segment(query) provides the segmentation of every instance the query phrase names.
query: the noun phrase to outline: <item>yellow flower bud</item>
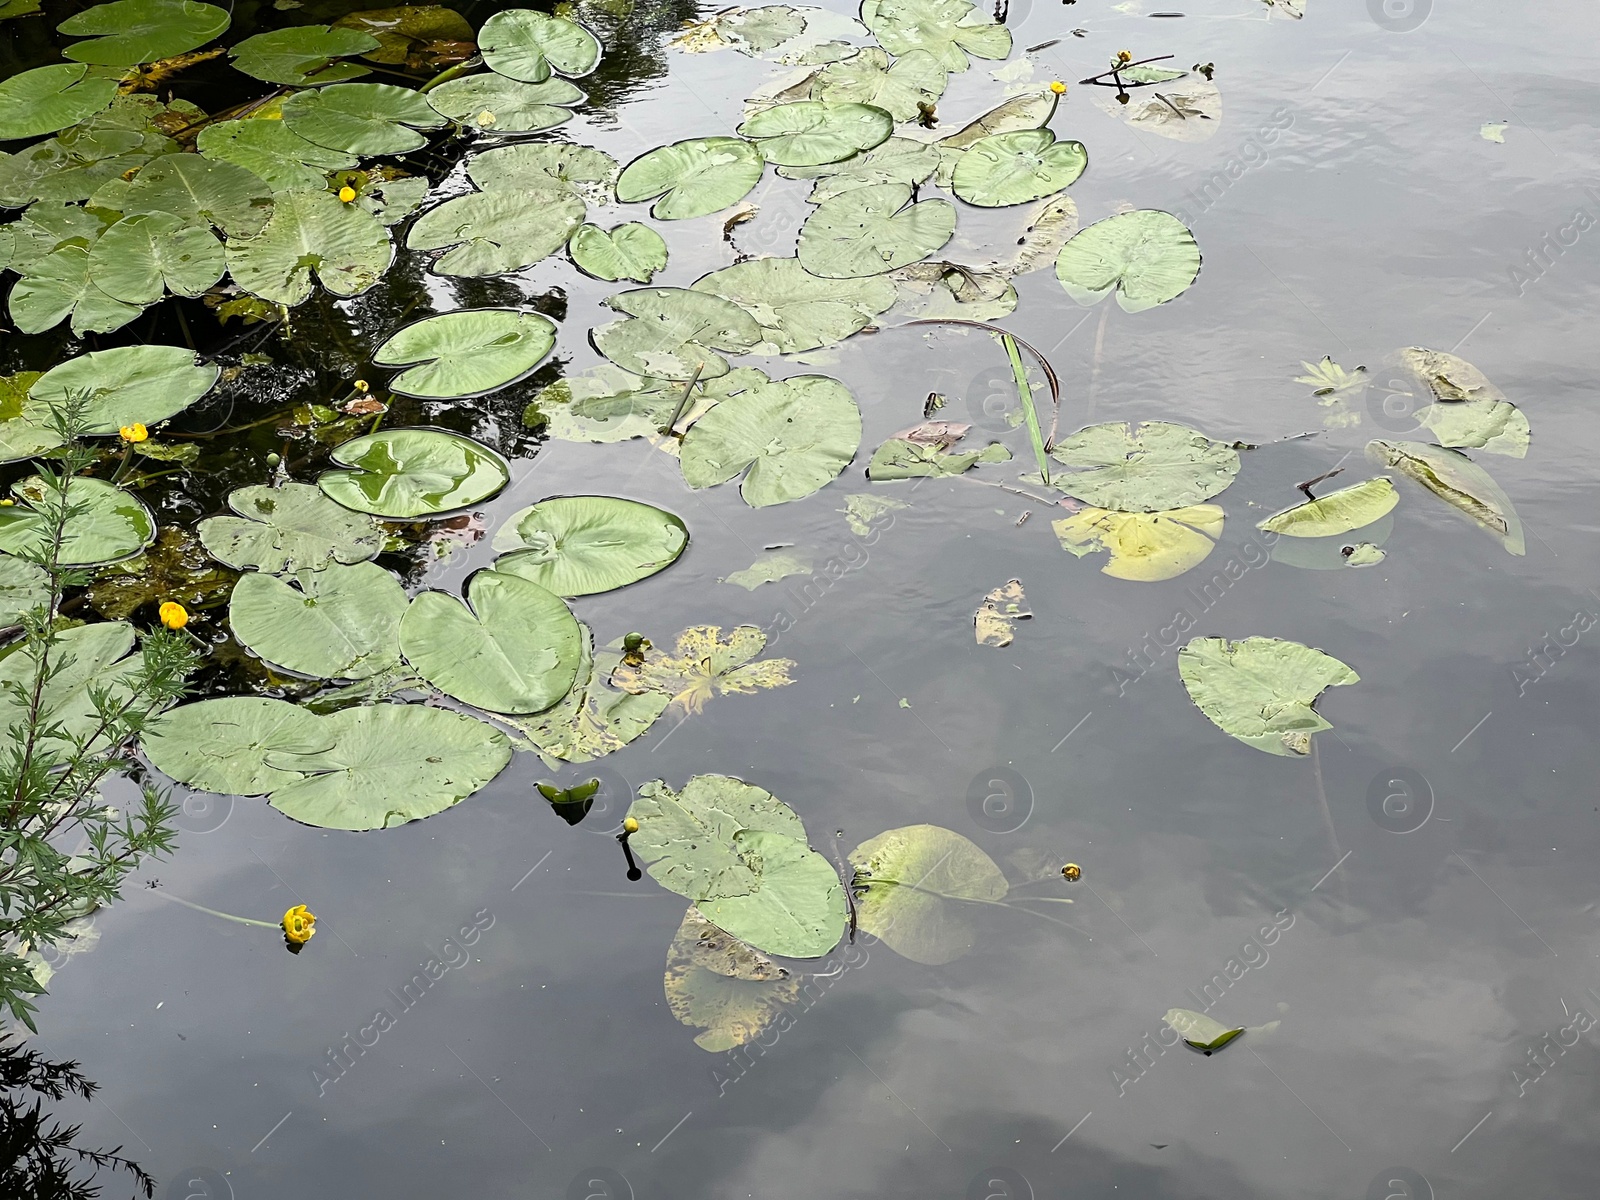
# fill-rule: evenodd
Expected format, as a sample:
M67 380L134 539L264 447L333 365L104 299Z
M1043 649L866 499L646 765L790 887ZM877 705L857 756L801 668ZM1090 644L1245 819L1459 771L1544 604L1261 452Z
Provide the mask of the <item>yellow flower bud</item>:
M353 386L356 391L364 393L368 392L370 386L367 381L361 379L357 379L353 382Z
M637 832L639 828L639 824L636 819L629 817L623 821L623 828L625 832L630 835Z
M291 943L304 944L314 935L316 918L303 904L292 907L286 911L282 923L282 927L286 937Z
M341 202L348 203L352 202L357 196L356 189L347 185L340 188L338 193L338 197Z
M173 601L166 601L161 604L158 611L159 620L167 629L176 630L184 628L189 620L189 614L183 605Z
M1063 876L1069 881L1076 881L1081 878L1082 872L1081 868L1078 864L1072 863L1067 863L1062 869Z
M137 422L120 428L119 433L123 441L130 443L141 443L148 439L148 431L145 425Z
M1052 82L1049 86L1049 90L1056 95L1063 95L1067 90L1067 85L1063 82L1058 80Z
M1117 51L1117 60L1119 64L1131 62L1132 58L1132 53L1125 49Z

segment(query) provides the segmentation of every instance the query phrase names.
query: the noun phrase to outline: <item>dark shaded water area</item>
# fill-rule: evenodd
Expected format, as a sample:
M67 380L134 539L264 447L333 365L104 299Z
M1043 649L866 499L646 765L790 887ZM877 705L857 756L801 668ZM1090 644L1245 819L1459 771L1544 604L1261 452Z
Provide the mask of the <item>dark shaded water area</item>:
M1581 1017L1600 1013L1597 744L1596 375L1596 15L1573 2L1516 10L1480 2L1391 5L1310 0L1299 22L1252 0L1205 0L1166 20L1153 5L1015 0L1008 18L1036 73L1074 84L1051 126L1088 146L1091 166L1072 190L1085 224L1122 207L1169 209L1190 224L1206 258L1198 283L1176 301L1141 314L1078 308L1047 270L1023 277L1010 327L1049 355L1063 381L1063 429L1103 420L1173 420L1249 443L1220 545L1199 569L1160 584L1123 583L1062 552L1039 505L961 478L872 486L910 506L863 537L841 515L874 445L918 419L928 391L949 394L955 420L980 419L1011 378L1003 352L985 335L888 328L810 358L850 385L864 412L863 452L838 481L797 503L750 510L732 486L692 493L669 458L643 445L542 442L521 420L533 392L601 361L584 339L615 290L554 257L514 277L444 280L405 251L378 287L348 302L316 297L282 330L218 325L199 302L171 302L109 339L0 334L0 370L39 369L84 348L143 340L270 357L175 420L179 433L203 434L346 395L377 344L408 318L465 306L527 302L562 323L556 356L530 379L480 401L397 401L388 424L431 423L474 435L513 459L512 485L481 509L487 527L545 495L622 494L679 512L693 537L678 565L643 584L573 603L601 640L638 628L663 645L687 625L758 623L796 668L792 686L715 700L592 766L546 771L525 754L483 791L438 817L371 834L296 825L255 797L191 805L178 851L96 919L93 948L60 960L41 1014L42 1048L81 1061L103 1090L79 1111L88 1141L126 1147L174 1196L1041 1197L1407 1197L1577 1193L1594 1174L1598 1042ZM631 884L611 833L628 789L710 772L740 775L787 801L829 857L891 827L932 822L966 835L999 861L1021 852L1083 865L1083 882L1040 889L1076 904L979 912L972 951L944 966L919 966L866 937L803 965L809 986L769 1044L710 1055L668 1011L661 972L684 902L647 880ZM1341 466L1361 479L1365 442L1414 428L1383 390L1385 355L1414 344L1470 358L1531 420L1529 455L1486 462L1526 523L1523 558L1407 483L1377 567L1308 570L1270 556L1254 523L1296 500L1295 484ZM691 7L639 8L562 136L622 160L681 137L733 132L745 97L778 69L730 52L690 57L659 44ZM1325 649L1362 675L1324 697L1316 760L1259 755L1211 726L1182 689L1173 647L1195 635L1283 637ZM1224 116L1208 140L1183 143L1134 130L1075 85L1119 48L1216 65ZM192 524L281 453L303 480L325 465L327 446L268 423L213 440L201 462L144 493L162 519ZM733 259L718 217L659 226L673 257L657 284L683 286ZM1374 368L1356 423L1335 428L1296 376L1322 356ZM454 589L493 557L486 541L439 548L423 533L415 553L382 558L412 585ZM806 187L767 175L742 250L788 255ZM260 918L308 903L323 935L294 958L273 937L171 904L156 892ZM972 611L987 590L1021 578L1034 614L1003 651L973 644ZM1251 1033L1211 1058L1164 1044L1164 1012L1201 1004ZM750 592L719 582L773 544L794 542L821 568ZM53 61L52 20L0 24L0 70ZM975 62L939 103L950 129L993 102L996 63ZM532 785L604 779L597 811L569 828ZM233 32L330 18L354 5L236 9ZM963 208L954 249L1005 244L1008 217ZM207 108L236 101L237 78L201 70L182 93ZM224 646L203 686L234 691L255 669ZM1015 819L968 801L1008 779ZM449 969L405 991L430 958ZM994 432L1026 459L1023 432ZM806 368L753 359L775 376Z

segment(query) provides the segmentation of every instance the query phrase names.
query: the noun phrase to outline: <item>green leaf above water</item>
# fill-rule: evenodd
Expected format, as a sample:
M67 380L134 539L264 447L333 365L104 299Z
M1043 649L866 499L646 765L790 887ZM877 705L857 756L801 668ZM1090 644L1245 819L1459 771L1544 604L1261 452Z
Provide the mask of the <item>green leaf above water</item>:
M467 604L442 592L426 591L416 596L400 625L400 642L405 658L431 684L459 700L491 712L521 714L542 712L561 700L572 688L582 651L581 629L565 603L557 595L526 579L490 570L476 572L467 583Z
M811 90L812 100L836 103L845 102L871 105L889 112L896 122L907 122L918 116L920 104L933 105L945 91L947 71L934 55L924 50L912 50L890 62L888 54L875 47L866 47L851 57L827 66L818 74Z
M334 564L348 565L373 559L383 550L385 535L371 517L353 512L327 498L316 486L290 481L275 487L255 485L234 490L229 497L229 507L238 515L209 517L199 523L198 535L206 550L216 559L236 569L256 569L272 575L320 570Z
M921 824L889 830L857 846L848 856L855 873L854 883L858 928L881 939L904 958L933 967L958 959L972 947L976 934L968 916L967 904L1001 902L1010 890L1003 873L988 855L966 838L940 826Z
M885 50L897 56L920 50L929 51L949 72L965 72L968 68L968 55L991 60L1007 58L1012 48L1011 33L1006 27L991 20L968 0L863 0L860 19L874 34Z
M82 476L69 478L64 489L66 506L77 510L66 517L58 562L65 566L91 566L121 561L140 552L155 539L157 528L154 517L141 500L125 491L100 480ZM59 506L61 494L38 476L28 476L11 487L17 504L0 508L0 551L37 560L44 554L55 523L52 514ZM48 495L47 512L38 510Z
M808 166L837 162L885 142L893 132L894 118L882 109L868 104L802 101L765 108L743 122L737 132L753 141L766 162L788 166Z
M355 167L359 160L353 155L319 146L298 136L279 120L254 118L216 122L199 130L197 145L204 159L231 163L248 171L266 183L273 192L324 189L326 172Z
M195 353L187 348L155 345L137 345L90 352L67 360L52 368L32 384L28 395L36 405L64 407L70 394L86 398L84 413L87 434L106 436L116 434L121 427L136 424L153 426L190 407L209 392L221 375L218 364L197 362Z
M459 196L425 212L410 228L406 245L413 250L437 250L454 247L434 262L433 269L440 274L474 276L502 274L534 265L563 246L585 218L586 206L582 198L570 189L552 186L521 191L495 190Z
M946 245L955 230L956 210L946 201L936 199L911 203L911 188L896 183L856 187L823 202L801 227L797 252L798 261L809 272L825 279L858 278L886 273L919 261Z
M408 604L403 588L389 572L369 561L348 565L330 564L319 570L302 570L292 582L259 572L243 575L235 586L229 605L229 624L238 640L270 665L305 676L326 679L363 679L396 666L399 660L399 626Z
M1260 529L1293 537L1311 538L1344 534L1371 524L1390 512L1398 504L1398 495L1388 477L1378 477L1331 493L1280 512L1258 523Z
M1179 674L1193 702L1214 724L1242 742L1264 752L1289 757L1309 754L1311 735L1333 727L1312 706L1327 687L1355 684L1360 678L1350 667L1322 651L1296 642L1266 637L1250 637L1234 643L1222 638L1195 638L1178 653Z
M736 304L716 296L678 288L644 288L621 293L604 301L608 307L628 315L626 319L601 326L590 332L594 347L616 364L639 375L676 380L711 379L728 373L729 363L716 352L747 353L762 337L756 322Z
M894 305L897 293L894 283L882 277L844 280L823 280L810 273L794 258L757 258L715 271L695 282L692 290L718 295L737 304L758 322L762 340L751 351L760 354L784 354L802 352L837 343L861 330Z
M660 220L683 220L709 215L731 206L746 196L761 178L765 164L760 152L746 140L729 137L707 137L687 140L649 151L628 164L616 181L616 196L623 204L655 200L650 213Z
M388 232L375 218L354 204L344 204L327 191L295 191L278 194L270 217L259 236L229 239L226 246L229 270L240 287L272 303L293 307L311 298L314 276L330 294L341 297L350 297L371 288L386 271L393 257Z
M457 398L485 395L529 375L556 344L556 326L541 314L510 309L467 309L424 318L394 333L374 351L372 361L379 366L410 366L391 381L389 387L398 394L428 398Z
M667 265L668 246L658 233L644 224L632 222L607 230L591 224L584 224L575 231L569 242L569 251L576 266L592 277L611 282L626 280L647 283Z
M95 286L116 300L132 305L150 305L167 293L189 297L199 296L219 281L227 268L222 243L205 226L194 226L178 216L162 213L127 217L106 231L89 251L88 274Z
M691 487L702 488L724 483L747 471L740 493L750 507L762 507L802 498L824 487L848 466L859 447L862 429L860 412L852 395L842 382L825 376L805 375L765 384L720 403L692 426L682 442L681 463L684 479Z
M680 517L645 503L607 496L575 496L551 498L512 514L494 536L493 548L501 554L493 569L529 580L561 596L591 595L615 590L653 575L671 565L683 551L690 537Z
M139 315L144 309L114 299L95 287L89 277L89 252L83 245L69 244L51 252L33 264L12 288L8 303L8 310L18 330L24 333L40 333L70 316L72 333L79 336L85 333L106 333L122 327Z
M335 741L329 750L313 753L270 751L263 757L269 767L303 774L305 778L276 789L269 798L271 806L299 822L322 828L361 830L387 828L434 815L468 797L492 781L509 762L513 751L507 737L476 719L440 709L418 705L383 704L344 710L320 719Z
M579 78L592 72L601 60L601 43L588 29L572 21L527 9L506 9L495 13L484 23L478 34L478 46L486 65L499 74L527 83L542 83L553 74Z
M79 64L58 64L25 71L0 81L0 141L10 141L50 134L80 122L111 105L117 93L117 80L89 75L89 67Z
M524 83L496 74L483 74L449 80L427 93L427 102L441 115L485 134L538 132L559 126L573 118L572 107L585 102L585 93L565 79L551 78L541 83Z
M1374 440L1367 445L1366 454L1369 460L1396 469L1431 492L1497 538L1509 553L1518 556L1526 554L1522 523L1509 498L1486 471L1458 451L1420 443Z
M318 753L333 748L336 736L325 720L299 705L268 697L240 696L206 700L181 706L161 716L141 741L141 751L156 768L184 785L220 794L243 796L261 795L305 778L298 772L269 767L264 759L269 752Z
M953 171L952 182L956 196L971 204L984 207L1017 205L1046 197L1072 184L1081 176L1089 161L1085 147L1078 141L1057 142L1050 129L1028 129L981 138L967 149Z
M387 84L350 83L299 92L282 102L282 120L287 128L301 138L331 150L364 156L405 154L427 145L427 137L417 130L441 127L446 122L424 97L410 89Z
M239 43L230 51L237 69L250 76L271 83L294 86L319 86L342 82L368 74L367 67L335 60L342 57L367 53L380 47L376 38L357 30L334 28L323 25L302 25L255 34Z
M1127 312L1140 312L1171 300L1192 286L1201 268L1201 254L1192 234L1175 216L1158 210L1136 210L1102 219L1079 231L1062 248L1056 262L1057 278L1071 297L1081 305L1094 305L1116 290L1118 304Z
M1056 443L1050 455L1076 471L1055 477L1053 483L1068 494L1098 507L1129 512L1154 512L1191 505L1219 494L1232 483L1241 468L1238 452L1226 444L1212 440L1190 427L1168 422L1148 422L1135 426L1118 421L1086 427Z
M484 445L460 435L441 430L417 427L386 430L356 438L337 447L330 456L346 470L328 470L316 481L325 494L347 508L387 518L411 518L442 513L475 504L495 494L510 480L509 466L502 457Z
M130 67L173 57L202 46L226 30L231 20L229 11L197 0L114 0L80 11L57 26L58 32L74 37L85 36L92 40L74 43L62 51L63 56L78 62L113 67Z
M1221 1049L1246 1032L1246 1028L1226 1026L1202 1013L1179 1008L1175 1008L1168 1011L1163 1018L1168 1025L1183 1038L1186 1044L1208 1056Z

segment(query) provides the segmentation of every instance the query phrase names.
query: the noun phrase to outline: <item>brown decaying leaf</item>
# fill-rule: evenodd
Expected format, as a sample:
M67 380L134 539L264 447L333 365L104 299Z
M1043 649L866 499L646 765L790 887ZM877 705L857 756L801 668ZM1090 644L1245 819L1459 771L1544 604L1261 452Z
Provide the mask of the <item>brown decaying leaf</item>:
M672 705L688 715L701 712L706 701L719 693L745 693L792 684L791 671L796 664L790 659L755 660L766 644L766 634L757 626L741 625L722 638L719 626L693 626L679 635L673 656L652 647L637 665L621 662L611 675L611 685L633 694L654 690L672 696Z
M694 1039L703 1049L719 1053L755 1040L799 993L800 981L755 949L723 932L690 906L668 952L663 988L672 1013L682 1024L705 1030Z
M976 638L979 645L1004 647L1012 644L1016 620L1030 619L1033 615L1027 604L1021 581L1013 579L989 592L974 616Z

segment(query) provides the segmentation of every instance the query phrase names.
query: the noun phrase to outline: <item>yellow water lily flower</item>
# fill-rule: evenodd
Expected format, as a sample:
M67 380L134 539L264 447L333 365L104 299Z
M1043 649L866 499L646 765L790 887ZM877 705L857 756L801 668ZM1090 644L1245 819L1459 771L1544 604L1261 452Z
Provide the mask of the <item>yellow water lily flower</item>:
M1082 871L1080 865L1073 863L1069 863L1063 866L1062 871L1063 876L1069 881L1076 881L1081 878Z
M1067 90L1067 85L1059 79L1050 83L1049 90L1056 95L1063 95Z
M625 832L630 835L637 832L639 828L639 824L636 819L629 817L623 821L623 828Z
M189 620L189 614L182 604L172 601L166 601L161 604L158 611L158 615L162 624L169 629L176 630L184 628Z
M357 392L367 393L370 389L369 383L363 379L357 379L353 381L353 387Z
M316 918L302 903L287 910L281 924L286 937L291 943L304 944L314 935Z
M1132 55L1130 51L1125 49L1117 51L1117 60L1119 64L1124 64L1132 61Z
M130 443L140 443L146 441L149 437L147 427L139 422L120 427L119 434L123 441Z
M340 188L338 195L339 200L344 203L350 203L356 198L357 194L356 189L347 185Z

